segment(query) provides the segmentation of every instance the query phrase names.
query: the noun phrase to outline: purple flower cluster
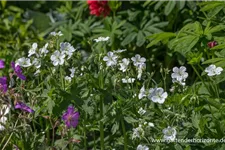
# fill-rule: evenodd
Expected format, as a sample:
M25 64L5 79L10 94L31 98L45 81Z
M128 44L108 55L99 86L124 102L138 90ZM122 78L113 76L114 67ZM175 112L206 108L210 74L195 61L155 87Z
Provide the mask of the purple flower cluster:
M62 119L65 123L68 128L74 127L72 128L74 128L78 125L79 113L80 112L76 112L75 113L74 108L73 106L68 106L67 111L63 114Z
M15 62L11 62L11 66L13 69L15 74L22 80L26 80L26 77L22 74L22 70L20 66L19 65L15 65Z
M0 60L0 69L4 68L5 66L4 61L2 60Z
M4 94L7 90L7 86L8 88L7 83L7 77L0 77L0 92L1 90ZM0 60L0 69L4 68L5 66L5 64L3 60Z
M34 113L34 110L33 110L28 106L24 103L22 102L17 102L15 106L15 109L20 109L24 111L26 111L30 113Z

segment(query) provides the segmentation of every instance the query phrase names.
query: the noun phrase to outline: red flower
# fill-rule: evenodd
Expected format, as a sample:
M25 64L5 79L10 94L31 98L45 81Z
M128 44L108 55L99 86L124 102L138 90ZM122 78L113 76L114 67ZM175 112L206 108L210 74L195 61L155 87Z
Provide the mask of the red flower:
M211 41L213 42L208 42L208 44L207 44L209 48L212 48L216 46L217 45L219 44L215 41Z
M103 15L105 17L109 15L110 13L110 9L108 5L108 1L104 1L96 0L98 1L94 0L88 0L87 2L89 6L91 16L92 15L100 16Z

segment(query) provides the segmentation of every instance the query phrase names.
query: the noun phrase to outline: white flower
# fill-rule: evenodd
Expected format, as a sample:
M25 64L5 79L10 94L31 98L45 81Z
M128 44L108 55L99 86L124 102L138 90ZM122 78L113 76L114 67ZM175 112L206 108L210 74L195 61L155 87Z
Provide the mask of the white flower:
M144 115L146 113L146 109L145 111L142 107L138 110L138 112L140 115Z
M66 75L65 80L71 82L71 77L67 76Z
M221 67L216 67L216 66L212 64L213 65L211 65L205 69L205 72L209 74L206 75L211 76L220 75L223 70Z
M29 58L21 57L23 58L18 59L16 62L16 67L18 65L22 67L28 67L32 65Z
M36 53L36 50L38 46L37 43L33 43L32 46L33 47L29 50L28 54L29 52L28 57L29 57Z
M147 146L143 145L141 145L139 144L136 150L149 150L149 148Z
M176 137L177 132L176 132L175 128L173 128L169 126L167 128L163 129L164 139L170 141L174 141Z
M32 63L38 70L41 66L41 61L39 59L35 58L34 59Z
M114 53L113 52L109 52L108 51L107 56L104 57L103 60L106 61L107 66L113 66L117 64L117 60L118 56L114 55Z
M160 103L160 104L164 103L164 102L168 95L167 92L163 92L165 91L161 88L153 88L155 89L151 88L149 91L150 94L149 94L148 98L154 102Z
M111 37L97 37L99 38L93 40L96 42L108 41L110 38Z
M116 53L121 53L127 51L126 49L119 49L112 52Z
M150 127L154 127L154 124L151 122L149 122L148 125Z
M133 129L133 132L132 139L139 138L143 137L144 135L144 131L141 125L137 126L139 127Z
M69 57L66 59L70 59L73 54L73 51L74 53L76 49L69 43L67 42L63 42L65 43L60 43L60 51L67 55Z
M39 68L34 74L36 77L40 72Z
M176 67L173 68L173 73L171 75L173 84L174 83L178 83L184 86L185 85L185 81L188 76L188 73L186 71L186 67L182 66L180 68Z
M129 59L125 58L123 58L121 63L119 63L120 67L119 70L122 70L120 71L125 72L127 69L130 62Z
M54 32L51 32L50 35L55 36L62 36L63 35L60 30L58 33Z
M140 90L138 97L140 99L141 99L146 96L146 91L144 85Z
M46 43L44 47L39 50L42 57L43 54L44 58L49 51L48 49L47 51L48 43Z
M52 54L51 59L52 61L54 66L62 65L64 62L65 54L61 53L57 50Z
M0 131L4 130L6 128L2 125L6 124L7 119L8 118L4 116L0 116Z
M70 76L72 79L74 76L75 72L75 68L73 67L70 69L69 69L71 73Z
M122 81L122 83L133 83L135 80L135 78L123 78Z
M6 124L7 119L8 118L4 116L9 113L10 109L10 106L6 105L2 105L0 111L0 131L4 130L6 128L2 125Z
M131 59L133 62L134 66L138 67L139 65L143 65L145 63L146 59L143 57L142 57L138 54L136 54L134 58L133 56Z

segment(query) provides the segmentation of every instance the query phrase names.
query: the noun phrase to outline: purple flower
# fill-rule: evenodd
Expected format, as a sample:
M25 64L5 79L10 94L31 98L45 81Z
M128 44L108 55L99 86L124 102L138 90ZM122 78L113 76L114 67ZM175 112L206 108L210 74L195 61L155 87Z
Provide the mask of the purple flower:
M4 92L4 94L7 90L7 86L8 88L7 83L7 77L0 77L0 91Z
M75 113L74 108L73 106L68 106L67 111L63 114L62 119L65 123L68 128L74 127L72 128L74 128L78 125L79 113L80 112L76 112Z
M4 68L5 66L4 61L2 60L0 60L0 69Z
M26 78L22 73L22 71L19 65L16 65L15 67L15 62L11 62L11 66L13 69L16 75L22 80L26 80Z
M15 106L15 109L20 109L24 111L26 111L30 113L34 113L34 110L33 110L28 106L24 103L22 102L17 102Z

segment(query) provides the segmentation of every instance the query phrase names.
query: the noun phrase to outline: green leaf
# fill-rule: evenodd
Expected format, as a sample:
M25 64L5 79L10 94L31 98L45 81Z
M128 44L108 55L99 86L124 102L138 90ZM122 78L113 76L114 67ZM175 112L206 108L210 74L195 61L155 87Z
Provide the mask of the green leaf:
M177 6L179 10L182 10L183 9L185 5L185 1L176 1Z
M142 46L145 42L145 38L142 31L139 31L137 35L137 42L136 43L138 47Z
M138 33L133 32L128 35L127 36L122 42L121 45L124 46L130 43L136 38L137 34Z
M130 116L126 116L128 117L124 117L124 120L128 123L134 123L139 121Z
M148 48L159 43L161 41L167 41L166 44L170 38L175 37L176 37L176 34L171 32L163 32L161 33L157 33L152 35L148 37L150 39L150 43L147 45L147 49Z
M221 61L225 62L225 58L212 58L214 59L210 59L203 62L202 64L214 64L220 61Z
M176 1L169 1L166 6L164 12L164 13L167 17L172 11L175 7L176 3Z
M113 125L111 131L113 135L114 133L115 135L116 131L118 131L119 127L119 123L117 122L116 121Z

